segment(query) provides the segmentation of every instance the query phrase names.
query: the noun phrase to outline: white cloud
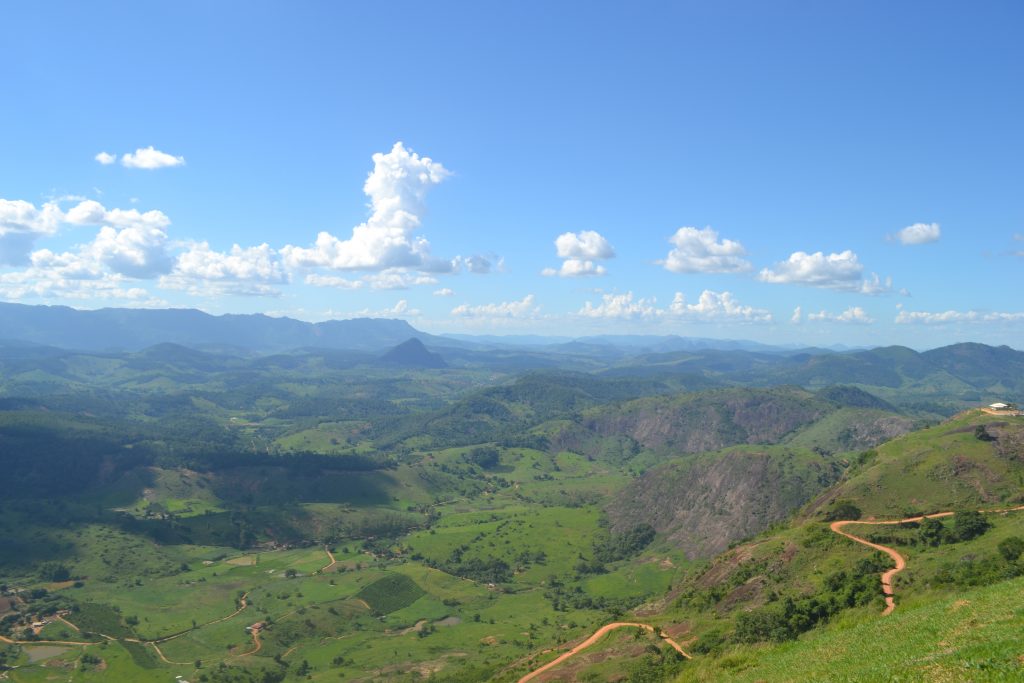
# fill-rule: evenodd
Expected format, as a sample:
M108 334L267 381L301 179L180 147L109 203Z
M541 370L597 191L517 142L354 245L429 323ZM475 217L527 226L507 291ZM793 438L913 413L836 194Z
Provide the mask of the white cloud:
M719 292L704 290L695 304L686 304L684 295L680 291L676 293L673 301L668 308L668 313L673 316L703 320L726 320L756 322L768 322L772 320L772 315L767 310L741 305L729 291Z
M576 233L567 232L560 235L555 239L556 255L564 261L559 268L546 268L542 270L542 275L549 276L576 277L594 275L604 275L606 271L605 267L594 261L615 258L615 251L607 239L595 231L587 230Z
M664 261L658 262L668 270L677 273L732 273L749 271L752 265L744 258L746 251L740 242L726 239L719 240L718 233L709 227L699 230L693 227L681 227L669 240L674 246Z
M64 220L62 211L56 202L47 202L38 208L28 201L0 199L0 264L19 265L26 263L36 240L41 237L55 234Z
M475 318L523 318L535 316L540 306L534 306L535 298L533 294L529 294L521 300L471 306L467 304L460 305L452 309L451 314L458 317Z
M360 289L364 287L377 290L386 290L407 289L414 286L437 284L437 279L429 275L404 269L393 269L382 272L369 274L356 279L314 273L306 276L305 283L316 286L349 289Z
M862 307L856 306L847 308L844 312L837 315L823 310L816 313L809 313L807 317L808 321L821 321L868 324L876 321L866 313Z
M461 262L465 267L468 272L475 274L486 274L490 272L492 267L491 261L483 255L473 255L456 259L456 265Z
M127 153L121 156L121 164L128 168L151 170L168 167L184 165L185 161L184 157L176 156L157 150L152 146L145 148L139 148L133 153ZM98 154L97 159L101 163L113 163L101 161Z
M364 309L342 317L392 318L397 317L417 317L421 314L420 310L410 307L407 301L403 299L397 302L393 307L377 310Z
M896 233L896 238L902 245L919 245L934 242L940 240L941 232L939 224L935 223L917 223L904 228Z
M291 281L277 253L265 243L258 246L245 248L236 244L226 253L212 250L207 242L192 242L175 260L173 271L159 280L161 288L185 290L200 296L240 295L251 296L277 296L281 293L275 286Z
M434 296L449 297L454 295L454 291L449 288L442 288L434 291L433 294Z
M556 238L555 242L557 257L565 259L571 258L578 259L608 259L615 256L615 251L607 239L595 231L587 230L576 233L567 232L560 235Z
M117 159L117 155L108 153L103 151L95 155L94 159L99 163L103 165L110 165L115 163Z
M659 319L686 320L698 322L721 321L744 322L769 322L773 319L769 311L740 304L732 293L727 291L719 292L704 289L696 303L688 304L683 293L676 292L672 301L667 308L658 308L656 298L635 298L632 291L621 294L611 293L603 294L601 302L596 305L589 301L578 311L578 315L589 318L596 318L630 320L652 320Z
M592 275L600 276L607 273L605 267L588 260L571 258L564 261L559 269L550 268L546 268L541 271L541 275L548 276L573 277Z
M832 253L826 256L821 251L810 254L800 251L792 253L787 260L776 264L773 268L764 268L759 275L760 280L772 283L793 284L849 291L872 295L881 294L891 291L891 277L883 282L876 273L865 279L863 275L864 268L853 251L846 250L839 253Z
M949 310L942 312L913 312L901 310L894 321L899 324L943 324L964 322L969 323L1000 322L1024 322L1024 312L984 312L972 310L968 311Z
M124 277L113 274L98 273L94 278L84 278L75 273L70 277L64 275L59 268L50 268L33 266L24 270L0 274L0 297L10 300L32 299L55 300L69 299L89 303L97 301L116 301L120 304L138 307L167 307L169 302L153 297L145 288L124 286Z
M663 314L663 310L657 309L655 298L647 299L642 298L634 300L632 290L623 294L608 293L602 295L601 303L594 305L588 300L579 311L578 315L590 318L637 319L646 319L655 318Z
M802 306L796 306L790 319L791 323L798 324L802 323Z
M125 228L161 230L170 224L170 220L161 211L149 211L142 213L135 209L127 210L115 209L108 211L100 203L93 200L83 200L64 213L56 201L47 202L37 209L32 203L20 200L10 200L0 199L0 264L19 265L28 263L30 253L37 239L54 235L58 232L62 224L85 225L102 225ZM109 234L102 237L109 239Z
M372 214L366 222L353 228L351 237L343 240L325 231L320 232L313 247L305 248L289 245L281 250L287 265L293 268L323 267L335 270L384 270L392 268L417 268L434 272L451 272L453 263L431 258L429 241L412 233L420 226L427 191L450 175L441 164L408 150L398 141L388 154L373 154L374 168L364 184L364 191L371 200Z

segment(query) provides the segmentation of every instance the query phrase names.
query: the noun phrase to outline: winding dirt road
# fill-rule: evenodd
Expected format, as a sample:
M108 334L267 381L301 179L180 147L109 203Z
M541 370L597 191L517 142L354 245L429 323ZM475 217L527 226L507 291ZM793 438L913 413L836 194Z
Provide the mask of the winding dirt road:
M892 613L895 608L894 593L892 581L896 574L904 570L906 566L906 559L897 551L890 547L877 544L842 530L844 526L853 524L876 525L896 525L913 522L920 522L926 519L948 517L954 515L953 510L895 520L874 521L852 520L837 521L830 524L830 530L854 541L889 555L895 561L895 566L881 574L881 582L886 606L882 613L883 616ZM988 514L1005 513L1024 510L1024 505L1018 507L999 509L982 509L977 512Z
M641 628L658 635L684 657L690 659L690 655L684 651L676 641L656 631L654 627L648 624L628 622L614 622L603 626L587 639L567 652L548 663L520 678L518 683L525 683L558 665L593 645L605 635L611 631L620 628Z

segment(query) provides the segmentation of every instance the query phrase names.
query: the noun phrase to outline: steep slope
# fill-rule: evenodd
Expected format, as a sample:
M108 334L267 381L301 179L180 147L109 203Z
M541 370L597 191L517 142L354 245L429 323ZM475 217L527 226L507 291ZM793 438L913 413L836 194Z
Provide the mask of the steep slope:
M674 461L650 470L619 493L607 510L614 529L624 531L641 524L649 524L692 558L706 558L722 552L734 541L760 532L772 524L785 519L817 493L839 478L843 469L830 459L815 452L776 446L737 448Z
M811 515L837 500L851 501L868 515L883 517L904 516L908 513L987 507L1024 501L1024 417L999 418L973 409L942 424L895 439L866 454L841 483L809 508Z

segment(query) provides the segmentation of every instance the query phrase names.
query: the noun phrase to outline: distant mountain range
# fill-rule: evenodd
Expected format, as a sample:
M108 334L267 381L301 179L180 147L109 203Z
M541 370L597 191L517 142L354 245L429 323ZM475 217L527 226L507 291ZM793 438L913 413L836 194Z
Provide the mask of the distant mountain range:
M135 351L162 343L172 343L205 350L267 353L306 347L377 351L396 345L411 338L429 339L434 337L417 330L403 320L368 318L310 323L283 317L272 317L260 314L215 316L193 309L124 309L110 308L86 311L62 306L34 306L0 303L0 338L86 351Z
M95 310L80 310L64 306L35 306L0 302L0 340L7 343L21 342L87 351L136 351L162 343L172 343L203 350L233 353L271 353L301 348L324 348L371 351L380 351L414 338L440 348L482 350L501 348L577 356L634 356L639 354L707 350L737 350L766 353L793 353L798 347L768 345L752 341L656 335L604 335L579 337L530 335L432 335L416 329L402 319L362 318L311 323L284 317L272 317L261 314L228 314L216 316L193 309L139 309L107 308ZM843 351L847 348L800 349L810 353Z

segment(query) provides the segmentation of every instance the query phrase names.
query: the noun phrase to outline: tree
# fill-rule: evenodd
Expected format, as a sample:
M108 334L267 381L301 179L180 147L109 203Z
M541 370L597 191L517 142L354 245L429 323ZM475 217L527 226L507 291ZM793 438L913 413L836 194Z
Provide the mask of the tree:
M998 550L1005 560L1009 562L1014 562L1019 559L1024 552L1024 539L1016 536L1012 536L1005 539L998 544Z
M982 535L991 527L990 523L982 513L971 510L958 512L954 515L953 532L957 540L964 541L970 540Z
M948 534L947 530L940 520L932 518L928 518L923 520L919 529L919 536L920 540L923 544L935 547L941 544L947 540Z

